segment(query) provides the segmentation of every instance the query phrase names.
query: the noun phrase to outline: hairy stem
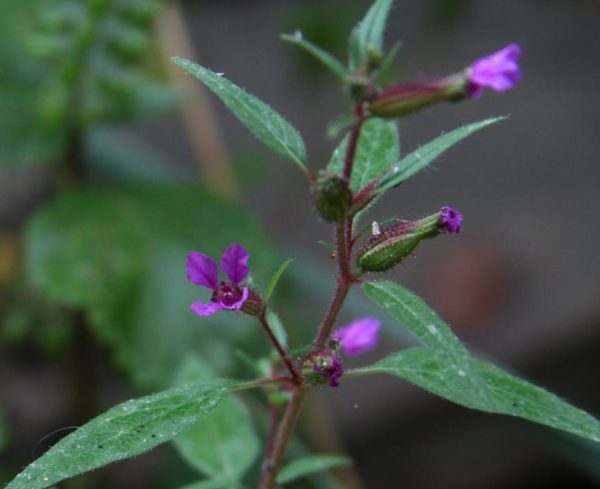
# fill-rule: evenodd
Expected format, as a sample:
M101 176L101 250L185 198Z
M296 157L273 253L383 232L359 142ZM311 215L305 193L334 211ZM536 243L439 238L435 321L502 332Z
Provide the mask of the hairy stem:
M307 391L305 387L297 386L295 391L290 401L287 406L281 423L278 430L273 449L266 459L264 465L260 482L259 489L274 489L277 475L281 467L284 455L288 445Z
M288 445L308 388L305 384L302 376L298 374L281 346L273 334L266 320L264 309L260 317L261 324L294 378L294 393L284 412L272 450L267 450L261 476L259 489L273 489ZM319 327L313 345L317 350L324 347L350 288L356 279L352 274L350 267L350 259L352 248L352 235L353 215L347 215L336 224L336 254L338 266L338 275L336 288L333 296L324 318ZM352 129L344 163L343 178L350 183L359 138L364 120L361 106L357 105L354 110L358 119Z
M298 371L293 364L287 353L273 332L266 317L266 307L259 316L259 320L263 329L289 371L295 384L299 384L302 382L302 378Z

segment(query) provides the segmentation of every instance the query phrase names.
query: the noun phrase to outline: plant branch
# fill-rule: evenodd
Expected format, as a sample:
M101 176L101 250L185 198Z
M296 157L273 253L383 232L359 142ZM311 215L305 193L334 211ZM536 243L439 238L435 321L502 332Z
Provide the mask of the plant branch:
M285 453L303 403L307 390L301 386L297 386L295 391L291 399L286 408L283 419L279 427L272 452L266 459L262 472L259 489L274 489L277 475L281 467Z
M302 381L302 377L294 366L286 351L281 344L273 332L266 317L266 308L264 308L258 318L267 336L277 351L279 355L289 371L295 384L300 384Z

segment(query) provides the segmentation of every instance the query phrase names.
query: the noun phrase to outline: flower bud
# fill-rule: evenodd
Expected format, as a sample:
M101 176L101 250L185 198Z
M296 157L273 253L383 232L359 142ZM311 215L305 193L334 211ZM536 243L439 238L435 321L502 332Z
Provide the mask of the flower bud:
M339 379L344 375L344 369L342 361L335 349L328 348L311 353L305 361L303 365L307 368L305 375L308 381L317 384L321 384L327 382L330 387L339 387Z
M384 118L399 117L409 114L438 102L447 101L457 101L467 97L467 87L468 81L465 74L459 74L439 80L399 85L386 89L373 96L369 101L368 112L373 115Z
M350 208L352 200L352 193L346 181L340 177L323 171L319 176L315 183L313 184L312 191L314 203L321 216L328 221L338 221L344 217Z
M416 221L402 221L381 229L367 241L357 255L356 262L362 271L369 271L373 272L389 270L409 255L423 239L433 238L441 232L459 233L463 216L459 212L449 207L442 207L440 212Z
M242 305L240 309L243 313L253 316L260 316L265 306L264 300L262 298L254 289L248 288L249 291L248 296Z

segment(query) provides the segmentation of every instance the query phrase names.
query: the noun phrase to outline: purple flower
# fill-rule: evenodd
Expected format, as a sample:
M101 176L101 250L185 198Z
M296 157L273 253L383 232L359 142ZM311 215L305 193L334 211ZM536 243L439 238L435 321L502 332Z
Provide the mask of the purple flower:
M339 380L344 374L343 362L335 352L330 353L325 355L317 355L312 360L312 370L319 375L328 379L328 385L331 387L339 387Z
M521 53L521 49L518 45L513 43L501 50L488 56L479 59L472 63L468 71L468 92L470 96L475 97L479 96L484 87L488 87L498 92L504 92L514 87L521 77L521 72L517 62Z
M381 323L378 319L370 317L366 317L355 320L348 325L338 329L333 333L332 338L339 343L344 354L351 356L355 356L360 355L369 351L376 347L378 340L378 334Z
M240 287L240 283L248 276L249 270L248 264L249 252L241 245L234 243L226 249L221 259L221 267L229 277L229 282L218 281L218 268L216 263L208 256L196 251L190 252L187 257L186 267L188 280L196 285L207 288L213 291L211 302L204 304L197 301L191 305L192 311L201 316L209 316L220 310L240 310L249 295L249 287Z
M454 233L459 233L461 229L461 224L463 219L463 215L456 210L447 206L443 206L440 210L438 221L441 228L443 232Z

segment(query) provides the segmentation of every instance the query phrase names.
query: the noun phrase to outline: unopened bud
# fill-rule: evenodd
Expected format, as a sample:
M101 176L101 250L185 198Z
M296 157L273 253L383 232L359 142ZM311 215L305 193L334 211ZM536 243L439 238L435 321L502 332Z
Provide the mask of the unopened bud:
M260 316L265 306L264 300L262 298L254 289L249 288L248 296L241 307L240 310L246 314L257 317Z
M312 191L315 206L323 218L328 221L339 221L346 215L350 208L352 200L352 192L349 187L347 182L339 176L324 172L320 174L313 186Z
M465 98L469 95L467 91L468 81L464 73L439 80L418 83L404 84L388 88L375 95L369 100L368 110L370 114L383 118L400 117L442 101L457 101Z
M463 216L457 211L449 207L443 207L439 212L416 221L404 221L392 224L384 228L378 229L379 233L373 235L365 244L357 255L356 262L362 271L369 271L373 272L389 270L407 257L423 239L433 238L441 232L459 233Z
M339 387L339 379L344 375L344 369L342 361L335 348L328 348L319 351L313 352L307 357L304 363L305 371L304 373L307 380L314 384L321 384L327 382L330 387Z

